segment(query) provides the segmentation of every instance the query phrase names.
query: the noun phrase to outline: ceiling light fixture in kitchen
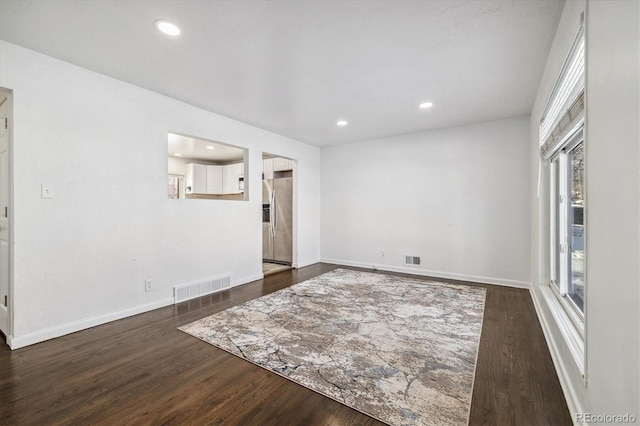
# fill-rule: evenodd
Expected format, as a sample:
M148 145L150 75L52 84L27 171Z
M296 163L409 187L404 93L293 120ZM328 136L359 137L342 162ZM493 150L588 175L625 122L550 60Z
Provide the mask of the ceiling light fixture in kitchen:
M420 109L425 109L429 108L433 106L433 103L431 102L423 102L425 103L421 103L419 106Z
M340 120L335 123L339 126L343 126L342 127L347 125L348 123L348 121L344 120Z

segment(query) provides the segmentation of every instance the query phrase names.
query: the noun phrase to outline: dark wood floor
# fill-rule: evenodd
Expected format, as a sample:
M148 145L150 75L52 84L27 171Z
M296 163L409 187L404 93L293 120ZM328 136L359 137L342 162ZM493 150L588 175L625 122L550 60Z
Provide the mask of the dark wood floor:
M259 281L179 305L160 309L14 351L0 343L0 424L144 424L317 425L334 424L373 425L380 422L179 331L176 327L334 269L335 265L317 264L305 268L278 273ZM482 285L488 292L471 408L470 424L507 425L570 425L571 421L528 290Z

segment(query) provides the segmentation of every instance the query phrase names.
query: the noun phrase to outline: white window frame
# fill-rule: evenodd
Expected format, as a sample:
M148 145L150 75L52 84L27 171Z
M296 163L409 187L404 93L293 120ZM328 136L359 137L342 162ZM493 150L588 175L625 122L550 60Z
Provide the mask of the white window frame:
M585 345L586 335L585 330L587 306L586 290L582 312L568 294L570 276L569 265L571 230L569 222L569 210L571 203L567 204L571 194L567 154L580 143L584 144L586 159L585 116L585 47L584 30L581 19L581 25L540 120L539 134L540 150L540 172L544 169L548 170L549 184L548 191L549 242L550 246L549 259L549 281L540 283L540 290L572 356L586 383L587 383ZM587 253L585 244L584 271L585 291L587 287ZM587 220L586 212L587 199L584 193L584 236L586 236ZM553 162L556 158L559 162L559 173L555 177ZM566 198L564 207L559 206L559 194ZM563 247L563 256L558 256L559 246L554 243L561 243ZM560 194L556 193L555 179L559 179L557 188ZM560 275L556 276L557 269Z
M584 117L578 123L558 145L559 149L546 161L549 166L549 241L550 246L549 261L549 282L541 284L541 292L561 332L579 370L583 376L586 384L585 363L585 316L587 303L586 290L584 297L584 313L580 311L571 298L567 296L568 278L568 249L570 236L567 227L559 226L559 240L564 246L565 257L560 257L560 274L565 276L565 281L561 280L558 286L554 283L556 262L556 251L554 233L556 228L555 215L558 200L554 185L553 160L558 159L560 163L560 189L566 199L570 191L567 176L567 153L580 143L585 143L584 132ZM561 223L567 224L566 217L568 207L560 209L560 219ZM585 214L587 207L587 201L585 196ZM587 259L585 246L585 267ZM587 278L585 270L585 290ZM585 227L584 236L587 232Z
M572 298L568 296L568 291L570 276L569 264L568 260L571 253L570 245L571 237L569 230L568 210L572 207L567 202L570 198L571 184L568 178L568 170L570 166L567 159L568 153L580 144L584 144L584 135L582 123L580 127L566 138L566 142L562 143L558 152L550 158L550 227L550 287L558 299L569 318L580 334L584 339L584 312L580 309ZM559 176L555 176L553 164L555 160L559 161ZM556 193L556 181L559 177L560 182L559 186L560 194ZM555 221L559 211L560 227ZM553 237L557 228L559 232L557 239ZM560 264L558 269L556 263L559 258ZM556 276L556 271L559 271L560 277Z

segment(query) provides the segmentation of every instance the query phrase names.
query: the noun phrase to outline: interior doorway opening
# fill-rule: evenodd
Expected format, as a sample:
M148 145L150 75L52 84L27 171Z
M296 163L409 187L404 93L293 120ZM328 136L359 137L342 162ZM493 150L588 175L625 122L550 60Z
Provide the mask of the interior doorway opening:
M295 195L294 186L294 179L295 161L290 159L270 154L263 153L262 194L262 267L263 275L268 275L292 268L295 264L294 235L295 212L294 199Z

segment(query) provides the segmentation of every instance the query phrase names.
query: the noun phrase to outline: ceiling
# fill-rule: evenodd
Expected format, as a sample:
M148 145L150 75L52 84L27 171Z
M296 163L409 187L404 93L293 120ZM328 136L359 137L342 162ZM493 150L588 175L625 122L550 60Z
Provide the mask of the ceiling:
M173 156L187 160L200 160L217 163L225 163L236 162L244 160L244 149L239 148L216 142L199 139L172 133L168 133L168 155Z
M363 0L179 1L135 0L86 1L78 0L0 0L0 39L49 55L215 112L311 144L322 146L359 141L508 117L530 113L546 59L564 3L558 0ZM167 19L180 27L182 34L174 38L158 33L153 24L156 19ZM417 104L427 101L433 102L433 108L421 110ZM348 120L348 126L335 126L339 119Z

